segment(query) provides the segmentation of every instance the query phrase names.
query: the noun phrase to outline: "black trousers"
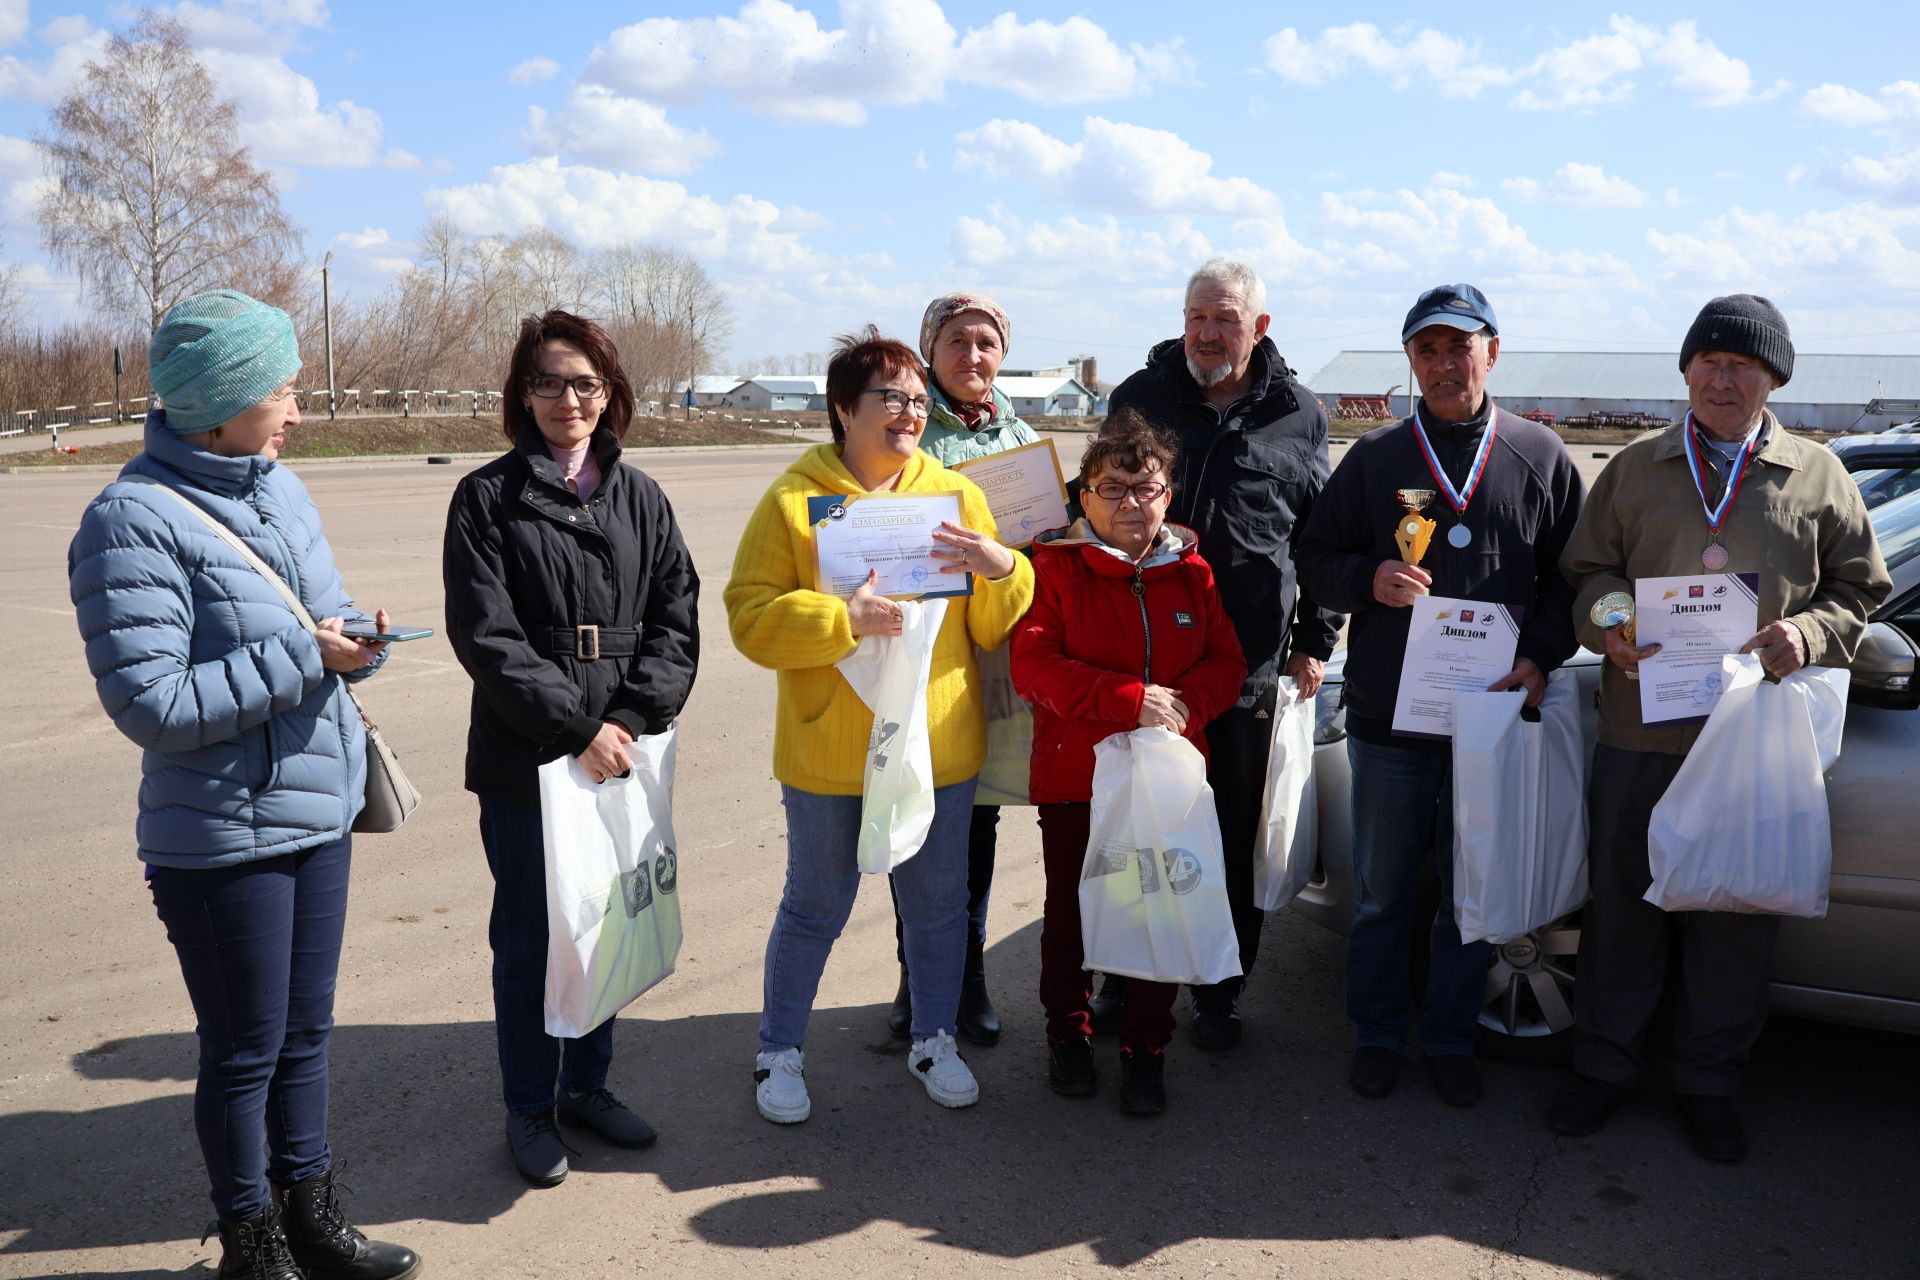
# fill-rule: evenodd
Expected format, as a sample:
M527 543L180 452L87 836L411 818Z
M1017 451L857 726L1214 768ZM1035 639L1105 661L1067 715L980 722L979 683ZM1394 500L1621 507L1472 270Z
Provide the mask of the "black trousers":
M1256 961L1265 913L1255 903L1253 887L1253 859L1258 837L1277 692L1271 690L1250 707L1229 709L1208 725L1208 780L1213 792L1222 838L1227 895L1236 933L1243 975L1208 987L1194 987L1195 1003L1223 1002L1238 997Z
M1628 1088L1645 1073L1644 1040L1664 991L1671 948L1679 949L1679 981L1673 1025L1672 1078L1677 1093L1734 1097L1751 1049L1766 1023L1771 960L1780 917L1724 912L1664 912L1642 898L1651 883L1646 839L1651 811L1680 769L1684 756L1624 750L1603 745L1596 747L1589 791L1591 902L1584 913L1575 987L1574 1070Z

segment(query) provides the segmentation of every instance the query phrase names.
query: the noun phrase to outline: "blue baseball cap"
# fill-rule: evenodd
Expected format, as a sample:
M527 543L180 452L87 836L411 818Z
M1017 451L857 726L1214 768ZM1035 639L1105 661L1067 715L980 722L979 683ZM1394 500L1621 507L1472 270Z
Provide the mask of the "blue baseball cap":
M1480 290L1470 284L1458 283L1438 286L1423 292L1405 318L1401 341L1403 345L1422 329L1438 324L1469 332L1485 328L1491 336L1498 336L1498 327L1490 302Z

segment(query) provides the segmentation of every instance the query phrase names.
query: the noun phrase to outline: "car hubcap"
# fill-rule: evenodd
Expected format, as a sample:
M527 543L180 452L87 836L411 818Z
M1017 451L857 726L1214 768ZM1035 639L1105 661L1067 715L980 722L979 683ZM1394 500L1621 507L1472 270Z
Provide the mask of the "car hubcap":
M1499 1034L1524 1038L1543 1037L1571 1029L1574 1023L1572 1000L1574 978L1573 965L1580 937L1578 925L1562 922L1494 947L1479 1024Z

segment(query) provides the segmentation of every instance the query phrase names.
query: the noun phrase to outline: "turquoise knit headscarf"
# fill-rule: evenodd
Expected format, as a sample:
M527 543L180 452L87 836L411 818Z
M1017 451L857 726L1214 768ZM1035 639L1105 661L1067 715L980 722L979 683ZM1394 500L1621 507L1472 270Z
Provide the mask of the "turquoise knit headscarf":
M189 434L215 428L262 401L285 385L302 366L292 321L285 312L233 290L215 290L187 298L171 309L151 339L149 349L149 379L163 406L165 425L176 434Z

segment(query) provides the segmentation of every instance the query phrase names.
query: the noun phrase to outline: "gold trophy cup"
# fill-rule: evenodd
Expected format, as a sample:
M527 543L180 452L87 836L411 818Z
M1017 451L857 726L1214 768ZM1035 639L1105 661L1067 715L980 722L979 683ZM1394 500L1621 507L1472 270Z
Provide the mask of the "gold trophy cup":
M1394 538L1404 563L1417 566L1428 547L1437 525L1434 521L1424 517L1423 511L1437 496L1434 491L1419 489L1399 489L1395 495L1407 510L1397 522Z

